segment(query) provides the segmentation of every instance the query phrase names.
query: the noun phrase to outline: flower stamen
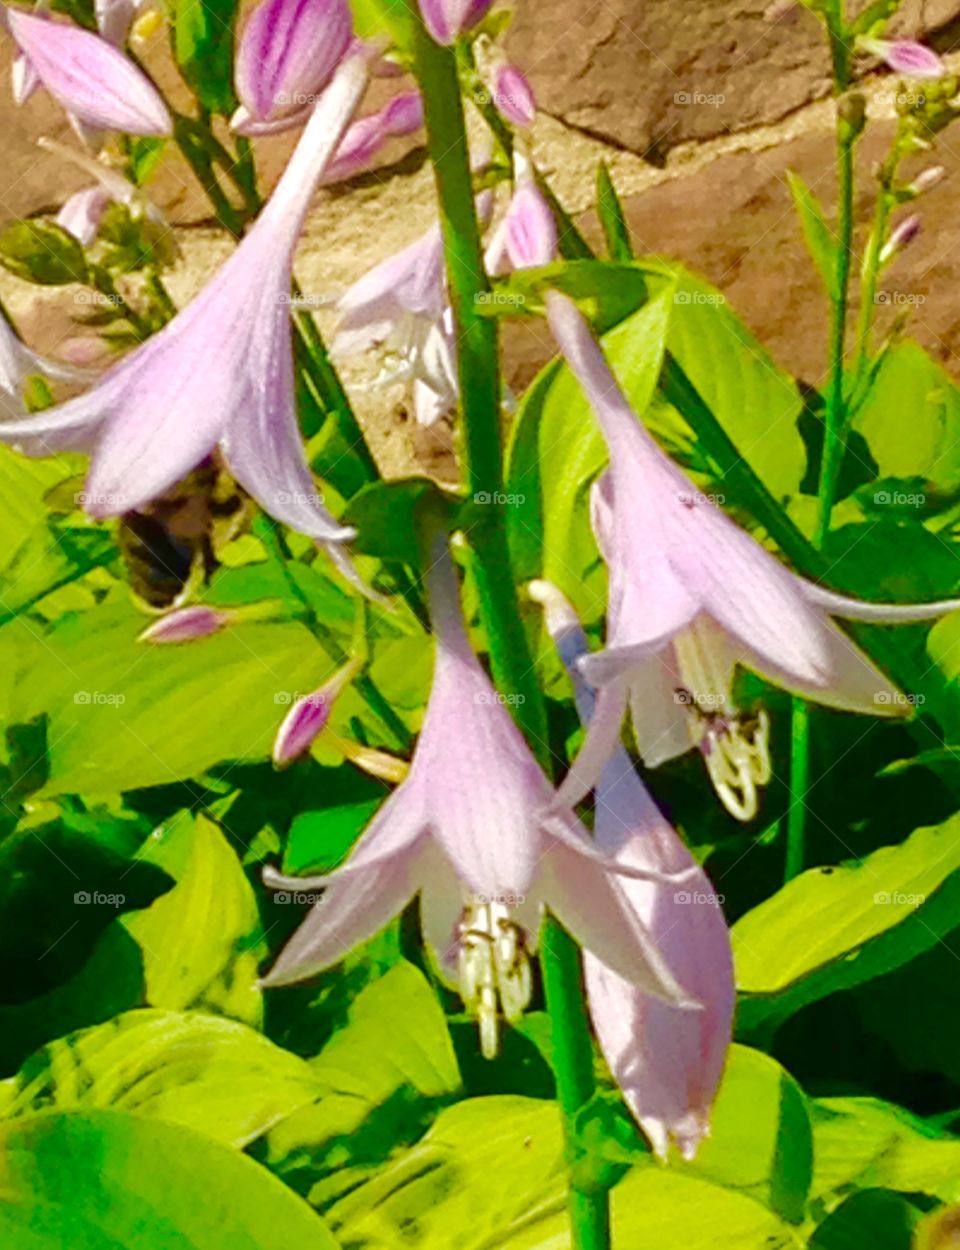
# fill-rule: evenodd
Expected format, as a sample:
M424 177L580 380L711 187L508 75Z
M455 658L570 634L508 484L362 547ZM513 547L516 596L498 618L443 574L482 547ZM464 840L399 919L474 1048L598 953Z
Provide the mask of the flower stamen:
M475 899L465 904L458 929L460 994L465 1006L478 1020L482 1054L489 1059L495 1058L499 1048L499 1018L501 1013L508 1023L516 1024L529 1004L532 992L530 957L524 929L511 919L509 909L500 903Z

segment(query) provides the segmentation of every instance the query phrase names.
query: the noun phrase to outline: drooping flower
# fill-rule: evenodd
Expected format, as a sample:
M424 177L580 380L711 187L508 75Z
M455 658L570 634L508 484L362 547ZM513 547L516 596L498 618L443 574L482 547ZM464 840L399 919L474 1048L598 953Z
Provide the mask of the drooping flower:
M603 767L596 789L594 835L598 848L618 861L658 873L691 875L683 888L650 880L623 881L623 890L680 985L703 1006L698 1012L681 1009L647 994L610 969L591 952L583 957L588 1008L605 1058L630 1107L658 1155L665 1158L671 1140L689 1160L709 1131L709 1118L730 1043L735 994L731 945L720 902L709 880L652 799L623 748L618 746ZM572 679L580 716L586 724L593 714L594 695L576 666L588 650L587 639L572 608L556 588L543 581L530 584L530 595L544 606L547 628Z
M470 30L481 21L491 6L493 0L419 0L421 13L424 23L434 40L444 46L452 45L460 35Z
M376 265L348 290L338 303L339 319L330 350L340 359L382 346L387 349L387 365L378 382L412 382L415 412L418 422L428 427L455 408L458 397L456 356L452 314L446 288L442 237L438 222L411 245Z
M0 425L0 439L39 456L64 447L93 451L86 489L87 510L98 517L135 509L164 492L219 446L234 478L273 516L323 543L347 540L353 531L338 524L323 507L307 464L297 422L290 320L290 289L292 256L316 183L361 97L366 79L365 58L353 55L343 63L315 111L271 199L244 240L198 296L155 335L112 368L85 395L23 420Z
M368 168L375 156L390 138L414 133L424 125L423 101L419 91L401 92L394 97L378 112L358 119L348 128L335 155L324 174L323 183L327 185L352 177Z
M574 802L592 787L617 740L628 703L640 755L650 768L698 746L718 794L734 816L749 821L757 811L757 789L769 779L766 714L741 711L733 701L733 677L738 664L809 700L840 709L879 715L910 715L909 701L830 618L835 615L851 620L883 622L923 621L960 608L960 600L918 605L867 604L829 591L791 572L693 485L653 440L631 408L582 314L566 296L551 290L545 300L552 334L588 399L609 450L610 466L592 490L593 526L609 577L606 647L580 661L582 673L600 692L583 750L559 792L565 802Z
M91 371L44 357L24 344L15 331L4 311L0 308L0 419L11 420L23 418L25 411L23 392L24 385L29 376L38 375L69 382L88 382L94 375Z
M857 46L865 52L877 56L896 72L913 78L934 79L942 76L947 72L944 64L932 50L917 42L909 40L891 40L861 37L857 42Z
M330 875L296 880L295 888L327 887L325 895L283 951L265 981L268 986L302 980L341 960L348 949L372 936L420 892L427 940L442 959L458 961L464 996L478 1007L485 1052L495 1049L498 1007L514 1018L524 1007L525 963L534 944L544 905L610 968L654 995L693 1006L669 971L625 895L619 874L650 876L646 869L611 865L597 852L571 810L556 807L554 792L471 649L462 620L455 572L443 537L431 552L428 592L436 642L435 672L427 710L408 776L386 802L363 835L345 864ZM270 885L292 880L270 873Z
M75 26L18 10L6 9L6 20L11 34L27 63L20 75L18 95L22 98L32 90L32 74L73 118L93 130L115 130L127 134L147 136L168 136L172 134L172 120L162 97L144 73L128 58L103 37Z
M248 19L241 36L235 64L235 84L240 106L231 120L232 129L248 135L270 133L304 122L353 40L352 20L347 0L262 0Z
M346 664L331 678L312 693L296 699L276 734L272 755L274 762L279 768L290 764L307 752L317 737L328 723L334 702L345 686L355 677L361 666L359 661L353 660Z

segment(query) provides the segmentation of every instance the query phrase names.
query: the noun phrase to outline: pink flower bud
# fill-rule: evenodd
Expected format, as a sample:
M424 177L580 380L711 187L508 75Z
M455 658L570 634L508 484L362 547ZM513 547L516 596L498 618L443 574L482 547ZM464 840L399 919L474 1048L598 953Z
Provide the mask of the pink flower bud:
M907 40L864 39L857 41L862 49L877 56L896 72L915 78L937 78L943 76L946 71L941 59L931 50L918 42Z
M498 111L505 120L517 126L528 127L533 124L536 113L536 103L529 81L520 69L511 63L503 61L494 71L492 77L492 100Z
M473 28L485 15L491 6L493 0L420 0L420 9L423 20L430 34L437 43L446 46L452 45L461 34Z
M274 740L272 756L276 766L283 767L293 762L307 752L314 741L328 723L334 702L342 690L356 675L360 667L359 661L353 659L323 685L309 695L298 697L282 722Z
M506 249L511 263L518 269L548 264L556 258L558 247L556 224L552 213L543 196L531 179L517 184L505 221L506 229Z
M912 214L904 219L895 227L881 251L879 260L882 265L888 262L915 239L922 229L922 218L917 214Z
M236 59L235 82L244 118L257 123L271 123L309 111L351 45L353 38L350 10L346 0L264 0L253 11L243 31Z
M193 605L172 611L159 618L139 635L138 641L156 644L171 644L189 642L217 633L229 623L230 613L205 605Z

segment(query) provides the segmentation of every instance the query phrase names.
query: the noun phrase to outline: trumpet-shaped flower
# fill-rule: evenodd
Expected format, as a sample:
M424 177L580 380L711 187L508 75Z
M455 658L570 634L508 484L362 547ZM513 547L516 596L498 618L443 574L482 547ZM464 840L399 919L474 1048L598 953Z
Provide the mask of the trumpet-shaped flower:
M565 802L574 802L593 786L617 739L628 702L640 755L650 768L698 746L719 795L734 816L747 820L756 814L758 788L769 779L766 714L741 712L732 699L734 672L738 664L807 699L841 709L887 716L910 713L908 700L830 618L888 622L927 620L960 607L960 600L920 605L868 604L833 593L794 574L691 485L679 468L660 450L631 409L582 315L568 298L552 290L546 298L548 320L557 343L586 394L610 452L610 466L593 489L593 526L609 575L606 647L580 661L583 674L601 691L583 750L560 791Z
M32 90L32 74L74 119L94 130L114 130L133 135L168 136L172 134L172 120L162 97L144 73L128 58L104 38L75 26L9 8L5 13L10 32L29 66L22 73L18 94L23 98Z
M690 1004L627 899L619 874L650 876L645 868L613 866L598 853L571 810L556 807L554 792L471 649L462 622L456 576L445 545L435 550L427 585L436 640L435 674L424 723L408 774L365 831L345 865L330 875L296 881L305 888L327 886L325 894L280 956L265 982L275 986L305 978L341 960L348 949L370 937L420 891L427 939L443 959L458 958L463 996L478 1007L485 1052L495 1047L498 1002L509 1019L519 1014L530 982L522 969L533 946L545 906L611 969L658 997ZM271 885L289 880L272 874Z
M624 881L623 890L680 985L703 1005L699 1012L680 1009L647 994L610 969L592 953L585 954L584 971L589 1010L604 1056L629 1106L659 1155L664 1158L671 1139L689 1160L709 1130L709 1114L721 1078L730 1041L735 994L730 939L719 901L709 880L658 808L622 747L617 747L602 769L595 795L595 841L600 849L620 862L664 874L690 873L684 888L649 880ZM544 606L546 626L573 681L578 709L585 723L593 715L594 695L576 665L588 651L587 639L571 606L551 583L537 582L530 585L530 595Z
M235 83L240 106L232 119L232 128L244 134L268 133L303 123L354 38L348 0L262 0L249 17L240 39L235 68Z
M349 289L337 304L340 316L331 351L341 359L382 345L388 350L387 367L378 382L412 381L416 418L422 425L431 425L455 407L458 395L453 319L447 296L440 225L436 224L407 248L379 263Z
M296 415L289 295L293 252L316 183L362 95L366 79L365 59L357 55L345 60L314 113L274 193L248 235L199 295L158 333L107 372L95 386L80 397L20 421L0 424L0 439L39 456L64 446L93 452L86 490L87 510L96 516L111 515L134 509L163 493L219 446L234 477L271 515L322 542L343 541L353 532L339 525L322 506L306 461Z

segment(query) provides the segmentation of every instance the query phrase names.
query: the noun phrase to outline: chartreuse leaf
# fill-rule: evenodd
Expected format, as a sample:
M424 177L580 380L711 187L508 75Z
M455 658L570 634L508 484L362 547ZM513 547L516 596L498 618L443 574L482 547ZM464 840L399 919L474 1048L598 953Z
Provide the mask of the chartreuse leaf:
M736 1045L730 1051L726 1070L711 1119L711 1133L700 1149L690 1169L723 1186L749 1195L791 1223L802 1223L813 1174L813 1140L806 1099L796 1082L775 1060L756 1050Z
M316 1104L293 1116L269 1134L270 1159L275 1169L284 1172L310 1159L315 1176L337 1166L333 1187L339 1191L350 1171L343 1166L347 1160L359 1163L388 1151L396 1141L414 1141L437 1108L460 1089L460 1076L444 1014L425 976L411 964L401 960L391 970L361 991L350 1007L347 1023L310 1064L323 1093Z
M235 851L218 825L203 817L182 813L157 831L141 857L161 867L177 880L176 886L145 911L125 917L124 924L143 949L147 1003L176 1011L195 1007L221 1013L254 1025L259 1024L262 1012L261 995L257 985L258 965L266 953L255 895Z
M877 1099L849 1097L812 1099L809 1103L814 1134L815 1156L813 1196L829 1200L854 1188L877 1186L909 1193L925 1193L948 1202L960 1201L960 1137L937 1130L898 1106Z
M377 1174L326 1209L326 1218L343 1242L356 1250L392 1250L407 1243L421 1250L561 1250L570 1245L563 1141L558 1111L554 1103L519 1097L493 1096L467 1100L442 1112L433 1127L414 1148L392 1158ZM635 1169L612 1191L613 1245L636 1250L773 1250L801 1245L789 1228L752 1199L699 1178L650 1164Z
M0 1128L0 1165L4 1181L0 1195L0 1244L13 1250L286 1250L292 1247L339 1250L324 1221L305 1202L250 1158L189 1128L116 1111L56 1112L10 1122Z
M918 343L905 341L890 348L885 355L868 394L853 418L853 428L865 438L871 455L878 465L880 478L922 479L923 487L931 495L936 488L955 492L960 474L960 390L946 372L932 360Z
M234 1021L207 1015L146 1009L130 1011L106 1023L62 1037L33 1055L17 1075L0 1084L0 1115L4 1120L48 1111L114 1109L181 1124L236 1147L245 1146L291 1112L316 1098L320 1086L306 1061L279 1048L256 1031Z
M960 815L941 825L918 829L902 845L880 848L855 865L808 870L741 918L732 929L738 987L743 995L738 1022L744 1035L761 1026L775 1024L811 1002L842 989L848 989L899 966L931 947L943 934L956 927L960 895Z
M375 40L385 38L394 43L402 50L409 52L413 45L414 29L410 8L405 0L350 0L350 8L353 16L356 33L362 38Z
M837 240L828 227L817 199L801 177L792 171L787 171L787 180L800 220L805 240L811 256L814 261L829 295L834 299L836 292L836 266L838 250Z
M127 605L105 605L65 620L32 647L19 674L11 708L12 718L25 721L45 712L49 718L49 777L44 794L78 793L102 795L195 777L221 761L253 761L268 758L272 740L294 694L315 689L334 671L334 664L301 624L240 624L190 646L152 646L135 641L146 620Z
M20 220L8 226L0 236L0 263L11 272L24 280L43 285L60 285L85 282L88 269L83 247L71 234L56 223L39 220Z

